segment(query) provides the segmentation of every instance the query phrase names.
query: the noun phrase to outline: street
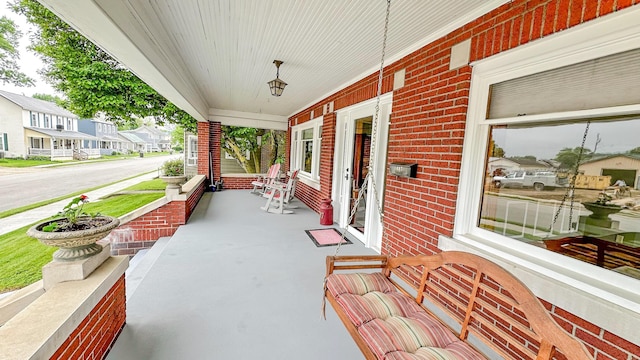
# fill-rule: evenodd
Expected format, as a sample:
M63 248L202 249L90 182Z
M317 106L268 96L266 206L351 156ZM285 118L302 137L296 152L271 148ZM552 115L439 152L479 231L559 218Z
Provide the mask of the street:
M166 160L182 156L183 155L168 155L140 158L129 158L121 160L82 163L75 165L58 166L52 167L22 168L18 169L0 167L0 188L2 192L0 196L0 211L8 210L38 202L62 196L81 190L107 184L152 171L157 170Z
M484 224L500 227L500 233L504 233L506 221L510 230L520 232L523 237L525 233L539 237L546 237L560 203L529 197L507 197L488 194L484 196L482 217ZM580 217L591 213L578 202L574 202L574 209L572 215L570 211L569 200L563 207L553 227L556 232L570 232L569 221L571 217L572 228L575 229ZM620 230L635 232L640 230L640 223L637 212L626 212L611 215L611 219L619 222L618 226Z

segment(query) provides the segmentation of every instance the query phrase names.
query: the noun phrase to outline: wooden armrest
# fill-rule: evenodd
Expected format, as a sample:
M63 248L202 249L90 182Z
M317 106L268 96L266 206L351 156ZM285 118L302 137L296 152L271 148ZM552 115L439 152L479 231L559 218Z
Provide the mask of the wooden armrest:
M344 256L327 256L326 263L327 276L331 274L336 270L370 269L381 269L385 268L389 257L378 255L366 255L352 256L346 255ZM339 265L335 263L350 263L346 265Z
M281 190L282 191L286 190L286 184L276 183L265 183L264 186L267 189Z

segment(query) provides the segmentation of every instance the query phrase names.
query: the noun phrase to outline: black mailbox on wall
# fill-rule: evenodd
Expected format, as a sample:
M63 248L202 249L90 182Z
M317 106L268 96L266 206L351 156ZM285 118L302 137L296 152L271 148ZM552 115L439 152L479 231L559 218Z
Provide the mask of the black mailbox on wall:
M417 173L417 164L413 163L390 163L390 166L389 170L391 174L398 176L415 178Z

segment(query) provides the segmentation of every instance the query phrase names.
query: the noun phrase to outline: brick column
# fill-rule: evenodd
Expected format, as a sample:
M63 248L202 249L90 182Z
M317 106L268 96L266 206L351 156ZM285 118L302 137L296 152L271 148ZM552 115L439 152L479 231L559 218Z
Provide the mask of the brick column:
M336 112L324 114L323 122L320 161L320 179L322 179L321 184L321 198L331 198L331 194L333 178L334 153L336 130Z
M213 160L214 182L221 179L221 122L210 122L210 127L209 150L213 156Z
M198 174L205 175L208 179L210 175L209 168L209 158L210 136L210 122L198 122L197 125L198 147L197 172Z

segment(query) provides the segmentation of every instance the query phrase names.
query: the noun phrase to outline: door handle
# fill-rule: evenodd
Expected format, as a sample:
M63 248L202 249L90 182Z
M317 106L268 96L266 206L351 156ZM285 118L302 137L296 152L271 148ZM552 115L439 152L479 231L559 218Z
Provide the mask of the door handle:
M348 168L346 169L345 180L349 180L350 177L349 170Z

